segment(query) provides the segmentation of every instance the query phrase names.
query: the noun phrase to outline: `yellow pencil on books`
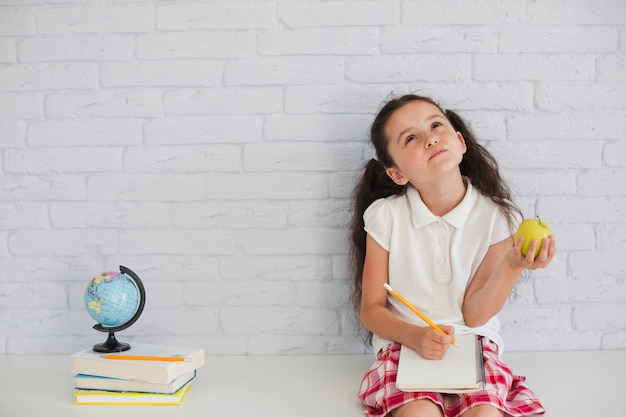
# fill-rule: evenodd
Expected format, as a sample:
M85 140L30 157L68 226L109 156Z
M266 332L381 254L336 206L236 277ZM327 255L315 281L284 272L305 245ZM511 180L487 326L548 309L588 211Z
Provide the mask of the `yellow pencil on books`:
M389 285L386 283L384 283L384 286L387 291L394 296L399 300L418 316L432 328L442 334L447 335L444 331L420 311L415 307L406 299ZM453 338L451 344L458 347Z
M174 357L152 356L142 356L136 355L138 356L128 355L104 355L102 358L112 360L132 360L151 361L174 362L182 362L191 361L187 358L183 357Z

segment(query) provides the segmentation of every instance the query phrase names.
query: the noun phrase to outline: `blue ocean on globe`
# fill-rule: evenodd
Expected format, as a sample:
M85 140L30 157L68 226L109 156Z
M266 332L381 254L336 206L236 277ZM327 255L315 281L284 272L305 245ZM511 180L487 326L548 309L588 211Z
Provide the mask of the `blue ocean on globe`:
M84 303L88 313L95 321L103 326L112 327L121 325L129 321L137 311L139 307L140 301L138 288L132 279L123 274L115 272L105 272L92 279L85 290L84 299Z

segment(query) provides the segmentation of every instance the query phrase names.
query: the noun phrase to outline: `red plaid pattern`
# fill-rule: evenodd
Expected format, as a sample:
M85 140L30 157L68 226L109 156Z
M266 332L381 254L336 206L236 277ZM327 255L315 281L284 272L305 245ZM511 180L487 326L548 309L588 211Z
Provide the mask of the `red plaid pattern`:
M499 357L496 344L483 337L483 346L486 380L485 390L464 394L444 394L428 392L404 392L397 389L395 384L400 352L400 344L392 343L383 348L379 353L376 361L365 375L362 381L359 393L359 397L366 406L365 415L371 417L384 417L393 410L409 402L421 399L428 399L441 406L445 417L459 417L470 408L480 405L493 405L507 414L516 417L543 414L545 410L534 394L525 383L525 377L513 375L512 371Z

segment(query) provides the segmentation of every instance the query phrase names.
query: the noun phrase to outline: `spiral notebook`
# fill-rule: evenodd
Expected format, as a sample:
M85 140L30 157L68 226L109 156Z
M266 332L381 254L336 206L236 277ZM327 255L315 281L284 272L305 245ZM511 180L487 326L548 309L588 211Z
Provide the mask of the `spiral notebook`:
M482 344L476 335L462 335L455 337L455 342L458 347L450 346L443 360L428 360L423 358L415 351L403 345L400 354L396 384L397 388L405 392L416 391L450 393L460 393L477 391L483 389L485 384L485 374L482 349Z

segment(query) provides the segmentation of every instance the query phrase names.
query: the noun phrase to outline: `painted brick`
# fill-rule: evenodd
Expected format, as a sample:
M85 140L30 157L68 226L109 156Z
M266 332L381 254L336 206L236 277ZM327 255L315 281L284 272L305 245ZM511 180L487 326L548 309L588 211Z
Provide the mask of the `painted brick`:
M238 172L242 165L240 148L232 145L215 145L211 146L201 145L192 145L175 147L167 146L152 146L131 148L126 151L123 158L125 172L148 173L171 172L208 172L212 171L225 172Z
M119 235L119 245L122 252L132 254L150 255L155 254L186 255L233 255L237 249L236 235L230 230L172 230L168 229L160 230L153 230L149 229L141 230L127 229Z
M539 5L535 3L530 3L528 9L529 20L534 24L583 24L587 25L594 24L620 24L624 22L626 18L626 5L620 1L607 1L598 3L591 0L576 0L567 2L567 7L563 7L564 3L559 0L548 0Z
M0 228L4 230L15 230L34 229L47 228L49 224L46 204L38 203L0 202Z
M0 63L14 63L17 57L16 48L16 41L12 38L0 38Z
M583 196L626 196L626 169L615 169L613 170L606 169L602 170L586 170L578 174L577 181L578 195ZM607 176L611 177L611 181L607 181Z
M353 167L360 161L360 144L352 142L334 144L322 142L318 143L306 143L286 144L278 142L269 144L265 143L244 146L243 164L245 171L259 171L263 172L282 171L330 171L347 169Z
M350 222L350 203L345 199L329 199L327 200L297 201L290 203L291 214L290 223L299 227L336 227L341 228Z
M30 146L51 146L55 147L72 146L100 146L137 145L141 143L144 123L142 119L117 118L115 119L85 119L47 120L30 123L27 132L27 140Z
M22 148L26 146L26 123L18 120L14 120L12 121L0 121L0 131L3 133L0 137L0 145L4 148Z
M586 81L595 79L596 65L595 57L589 56L554 54L518 54L512 55L492 54L490 55L475 55L472 64L472 78L476 80L493 81L522 81L531 78L535 80L556 81L579 80Z
M471 64L469 55L463 54L450 54L442 55L424 54L422 55L395 55L387 57L363 58L351 58L347 60L346 75L347 79L356 83L369 83L374 82L381 77L387 82L413 82L417 80L448 81L454 81L469 80Z
M79 33L133 32L143 32L151 30L154 26L154 6L137 4L138 5L108 5L87 7L59 7L40 10L37 16L37 29L39 33L54 34Z
M506 117L507 137L512 140L532 140L555 139L579 140L584 139L622 139L621 132L626 129L626 120L621 114L612 112L604 112L598 113L581 111L561 113L556 114L552 112L536 112L532 114L518 114Z
M258 45L258 55L376 55L379 50L379 30L374 28L320 28L318 29L278 30L265 31L259 34Z
M303 281L314 280L325 280L330 274L330 263L326 257L322 255L297 255L277 255L270 258L266 256L242 255L222 257L220 265L220 273L225 279L234 280L248 280L254 278L262 281L269 282L287 280Z
M338 335L339 329L336 312L320 309L306 309L298 307L283 307L263 308L224 308L220 316L220 321L225 334L247 334L251 333L260 334L295 335ZM250 317L255 317L255 320L250 320Z
M188 59L190 60L174 60L151 62L125 62L109 63L101 65L101 81L103 86L123 86L135 88L139 86L163 86L167 87L176 86L221 86L223 74L222 64L214 61ZM155 93L160 92L155 89Z
M62 36L44 37L35 37L21 41L18 45L18 57L20 61L27 62L72 61L88 61L126 60L134 58L135 42L133 35L123 35L113 34L109 35Z
M33 8L15 7L16 8L4 7L0 15L0 36L15 36L34 35L37 33L36 18L37 9Z
M241 201L216 201L181 203L173 205L171 211L172 225L177 228L184 229L207 228L217 228L221 227L232 229L261 228L277 228L282 229L288 226L288 218L289 214L285 203L281 203L251 200L243 200Z
M254 307L260 307L267 306L271 307L284 305L293 303L294 295L293 284L284 284L269 286L262 282L249 281L235 282L231 281L229 282L190 282L185 284L183 292L183 299L184 305L195 306L203 306L216 308L237 306Z
M306 172L295 172L288 175L280 172L276 173L247 173L243 175L232 175L216 173L209 176L208 181L208 194L214 199L251 199L286 200L299 199L322 198L328 194L326 178Z
M271 2L221 2L206 4L202 3L180 4L165 4L157 6L156 25L158 29L169 30L210 29L261 29L270 28L276 25L275 14L275 5Z
M134 201L194 201L205 197L207 191L206 176L197 174L180 174L176 175L160 174L139 174L135 175L125 174L112 174L106 175L92 176L88 178L87 189L88 199L96 201L117 201L121 200Z
M598 249L616 251L622 251L626 249L626 225L622 224L603 224L598 226L597 227L597 231Z
M503 30L499 42L499 51L506 53L525 53L542 52L546 53L563 52L595 53L604 52L611 52L617 49L618 42L616 30L610 27L580 25L582 26L535 26L528 28L519 28L515 26Z
M288 27L313 27L356 26L395 25L398 21L398 7L389 7L389 1L360 1L350 0L339 2L280 2L277 9L277 18Z
M339 84L344 78L344 60L339 58L319 56L315 57L301 56L275 58L271 57L264 57L245 60L236 60L226 63L224 71L225 85L231 86L252 85L275 85L280 83L291 84Z
M615 141L606 144L604 150L603 155L603 159L608 166L615 167L626 167L626 158L623 156L626 155L626 141L622 139L623 140Z
M401 23L409 25L502 25L510 26L521 23L524 12L524 4L516 1L484 0L479 0L468 2L460 0L447 1L445 13L434 12L440 9L441 3L435 0L420 0L402 3Z
M142 60L159 59L193 59L197 58L214 59L233 59L254 56L256 48L255 41L255 34L251 32L225 31L195 31L191 32L177 32L169 33L157 32L137 35L137 58Z
M12 64L4 66L0 69L0 88L6 91L30 91L53 90L64 90L68 89L75 90L94 89L99 87L98 77L98 69L96 65L91 64L69 63L46 63L44 64Z
M0 182L0 201L15 200L20 201L24 200L29 201L64 200L83 200L86 195L86 191L84 179L79 176L71 175L58 175L54 174L46 175L44 179L38 176L11 175L5 174Z
M282 114L283 100L283 88L270 87L237 87L225 89L181 89L164 93L163 98L164 107L167 115L241 115ZM235 124L239 124L243 121L236 121Z
M585 83L580 85L554 84L538 84L536 88L536 99L537 105L540 109L551 110L562 109L604 111L622 109L626 109L626 87L624 83L590 84Z
M244 253L253 255L296 254L312 254L317 255L337 253L345 253L346 249L346 244L345 231L336 229L305 228L282 231L270 230L246 230L238 232L239 242L239 246Z
M10 235L8 241L9 252L16 255L35 256L70 256L93 255L107 255L118 252L119 247L118 242L117 233L113 231L91 230L55 230L42 229L38 230L21 230Z
M602 164L602 148L598 146L590 146L588 141L582 140L530 140L528 141L507 141L491 142L487 148L496 155L500 164L508 169L543 168L547 169L564 168L574 169L579 168L599 168Z
M0 96L0 120L22 120L37 119L43 116L44 112L44 108L43 104L44 98L42 94L34 93L5 93Z
M118 148L101 149L97 148L32 148L30 149L22 149L8 150L5 154L5 171L12 173L43 174L59 173L63 174L74 173L107 172L121 172L122 165L121 160L122 150ZM104 159L108 163L101 163Z
M168 205L163 203L153 203L117 201L119 202L73 202L69 203L59 202L50 204L49 213L51 224L56 229L84 229L117 228L124 229L158 227L165 227L169 226L170 209Z
M621 223L626 215L626 198L622 197L592 197L584 198L571 196L573 197L563 197L545 198L539 201L537 205L537 211L544 214L546 218L550 218L554 219L560 223L568 223L566 222L579 223L599 224L608 223Z
M308 141L322 142L349 141L357 141L361 143L368 133L368 127L371 121L369 116L359 115L291 115L282 113L269 115L265 118L264 127L264 140L269 141L287 141L291 142Z
M448 28L433 26L414 26L388 27L382 30L380 45L383 53L428 53L432 54L445 53L497 53L498 35L489 29L478 26L456 26Z
M252 116L244 117L232 116L208 116L204 117L168 117L154 119L147 123L145 133L145 142L152 145L195 144L218 143L248 143L260 140L262 133L262 118Z
M129 91L85 92L62 92L48 95L45 102L45 109L47 118L107 118L130 117L144 118L157 117L163 114L161 99L161 92L143 89Z

